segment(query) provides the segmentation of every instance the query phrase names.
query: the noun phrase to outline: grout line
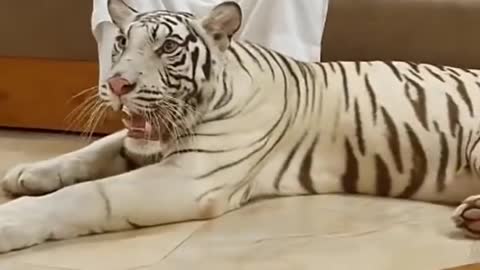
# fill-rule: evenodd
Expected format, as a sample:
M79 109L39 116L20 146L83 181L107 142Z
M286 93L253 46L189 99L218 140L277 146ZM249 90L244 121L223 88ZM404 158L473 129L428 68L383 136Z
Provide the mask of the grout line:
M176 251L185 244L188 240L192 238L194 234L198 232L205 224L206 223L202 223L202 225L197 228L188 235L185 239L181 241L169 252L164 256L161 259L161 260L154 264L157 264L165 260Z
M140 270L148 267L152 267L160 263L166 259L181 247L196 233L205 225L205 221L204 223L194 230L186 237L181 241L165 255L158 261L148 265L143 265L132 268L126 269L129 270ZM67 269L70 270L76 270L74 269Z

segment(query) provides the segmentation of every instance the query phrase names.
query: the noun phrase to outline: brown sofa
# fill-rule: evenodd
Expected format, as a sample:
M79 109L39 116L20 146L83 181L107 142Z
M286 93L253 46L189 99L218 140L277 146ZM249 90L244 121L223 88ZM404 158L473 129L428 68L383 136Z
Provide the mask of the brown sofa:
M340 60L375 60L379 59L392 60L405 60L472 68L480 68L480 1L475 0L331 0L330 9L323 44L323 61Z
M63 130L72 124L64 118L83 98L70 101L72 95L97 83L97 56L96 45L91 33L90 21L92 1L38 0L3 0L0 5L9 8L0 8L0 32L3 38L0 44L0 72L2 79L0 86L0 126L58 130ZM340 60L408 60L476 68L480 68L480 32L477 27L480 23L480 0L331 0L324 38L322 54L323 61ZM118 127L115 118L100 126L99 132L110 132ZM74 130L79 129L81 125L76 125Z

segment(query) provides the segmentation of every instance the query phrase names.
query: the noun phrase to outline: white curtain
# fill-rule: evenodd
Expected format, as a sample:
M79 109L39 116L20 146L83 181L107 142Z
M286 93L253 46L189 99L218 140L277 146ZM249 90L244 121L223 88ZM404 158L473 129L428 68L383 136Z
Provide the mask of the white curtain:
M321 44L328 8L328 0L235 0L241 5L244 16L243 26L237 37L258 43L300 60L307 61L320 61ZM108 13L107 0L94 0L94 7L92 17L92 30L98 45L100 72L100 80L104 77L111 64L110 56L114 38L114 26ZM199 16L204 16L217 4L224 0L126 0L130 5L140 11L147 11L161 9L176 11L185 11L193 13Z

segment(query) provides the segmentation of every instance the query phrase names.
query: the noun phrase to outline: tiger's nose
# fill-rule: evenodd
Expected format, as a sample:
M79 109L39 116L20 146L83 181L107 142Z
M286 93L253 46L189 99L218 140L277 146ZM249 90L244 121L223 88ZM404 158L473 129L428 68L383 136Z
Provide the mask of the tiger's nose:
M131 92L135 89L136 84L132 83L125 79L119 76L116 76L111 78L107 81L110 88L113 93L117 96L122 96Z

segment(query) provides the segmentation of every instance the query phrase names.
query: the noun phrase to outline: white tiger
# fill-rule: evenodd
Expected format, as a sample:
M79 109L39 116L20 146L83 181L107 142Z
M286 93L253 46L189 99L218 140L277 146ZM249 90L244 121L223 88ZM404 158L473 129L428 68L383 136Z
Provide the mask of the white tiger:
M243 21L238 4L226 2L215 7L207 17L199 19L188 13L158 11L139 14L121 0L110 0L109 10L118 30L110 79L98 88L101 105L128 112L125 130L99 140L80 150L38 163L20 165L7 172L2 186L11 193L25 196L0 206L0 253L25 248L47 241L177 222L214 218L236 209L254 199L266 196L287 196L334 193L356 193L461 205L453 215L455 223L470 236L480 236L480 162L479 133L480 71L403 62L351 62L303 63L249 42L231 40Z

